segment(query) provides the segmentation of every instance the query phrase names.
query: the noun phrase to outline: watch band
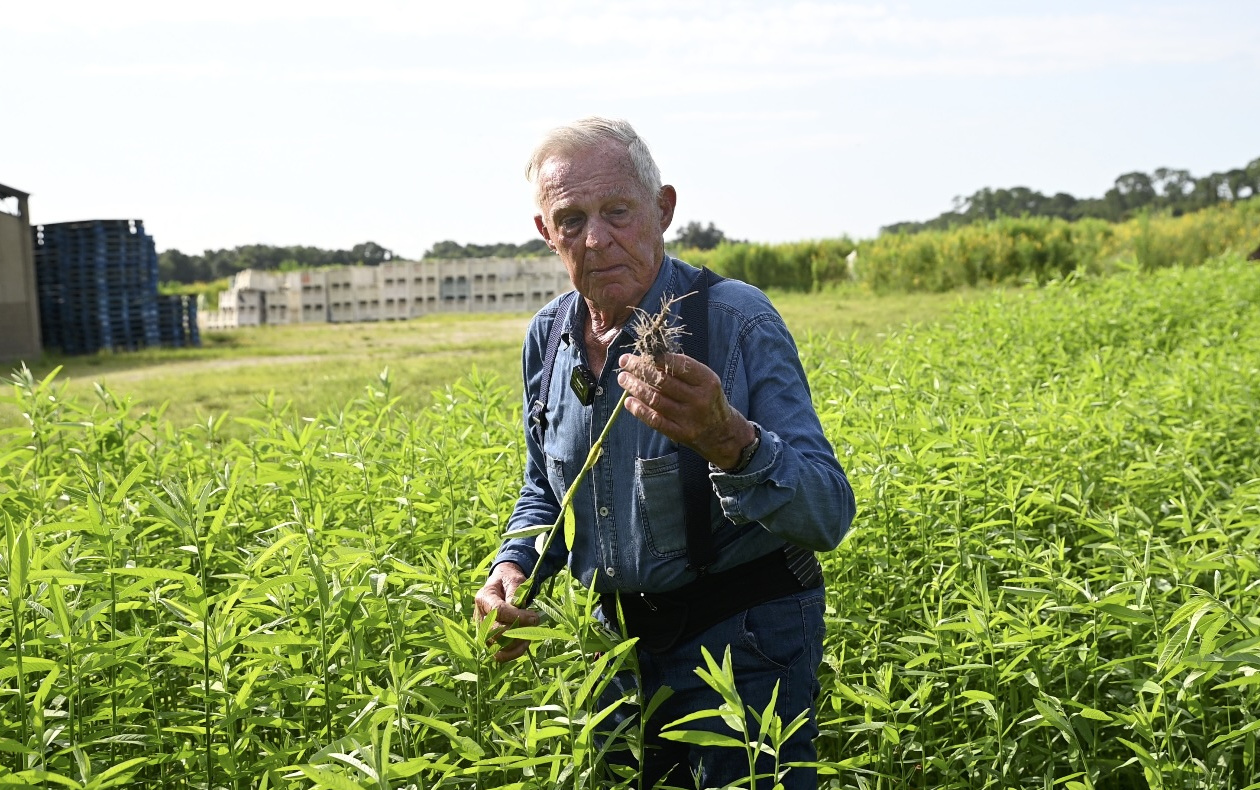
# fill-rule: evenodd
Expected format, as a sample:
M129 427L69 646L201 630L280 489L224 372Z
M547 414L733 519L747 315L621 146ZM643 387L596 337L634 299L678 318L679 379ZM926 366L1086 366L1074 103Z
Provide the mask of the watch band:
M754 429L754 437L752 441L741 450L737 463L733 468L724 471L730 474L738 474L743 472L750 464L761 443L761 432L760 427L756 422L751 423Z

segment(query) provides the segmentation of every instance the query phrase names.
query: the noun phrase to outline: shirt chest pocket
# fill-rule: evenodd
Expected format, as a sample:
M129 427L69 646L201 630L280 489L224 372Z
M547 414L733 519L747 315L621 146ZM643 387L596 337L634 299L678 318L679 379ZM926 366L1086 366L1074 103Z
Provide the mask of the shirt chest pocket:
M545 453L548 482L558 503L562 502L568 490L568 482L565 477L563 460L554 456L549 453Z
M685 513L677 452L656 458L646 459L636 459L635 478L636 502L638 510L638 521L642 526L647 547L652 555L659 558L672 558L685 555L687 546L686 537Z

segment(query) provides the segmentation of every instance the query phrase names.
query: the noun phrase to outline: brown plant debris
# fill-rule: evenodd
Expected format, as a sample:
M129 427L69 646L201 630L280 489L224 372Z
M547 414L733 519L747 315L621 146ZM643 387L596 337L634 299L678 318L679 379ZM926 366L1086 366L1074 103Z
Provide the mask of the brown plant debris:
M635 307L636 316L633 328L637 336L634 346L634 352L638 355L651 358L657 366L666 366L666 354L682 352L680 341L681 336L687 333L683 325L671 322L674 305L690 294L679 296L671 296L667 294L662 296L660 309L655 315Z

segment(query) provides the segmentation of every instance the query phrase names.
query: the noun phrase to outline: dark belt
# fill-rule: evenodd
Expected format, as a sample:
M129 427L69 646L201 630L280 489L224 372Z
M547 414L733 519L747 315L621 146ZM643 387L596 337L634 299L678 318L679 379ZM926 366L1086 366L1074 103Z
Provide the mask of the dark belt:
M621 592L620 605L626 633L639 639L639 645L654 653L663 652L697 635L723 620L759 604L819 586L822 582L821 568L813 553L790 545L722 572L704 574L687 585L664 593ZM616 593L601 593L600 600L603 611L610 622L618 623L618 597Z

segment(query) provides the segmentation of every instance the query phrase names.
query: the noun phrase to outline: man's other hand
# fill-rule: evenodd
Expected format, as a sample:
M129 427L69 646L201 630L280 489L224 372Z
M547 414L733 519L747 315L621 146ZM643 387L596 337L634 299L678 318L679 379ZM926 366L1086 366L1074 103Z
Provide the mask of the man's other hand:
M496 566L487 581L475 596L475 616L478 623L493 611L498 625L491 634L490 643L496 643L503 632L510 627L538 625L539 617L536 612L514 606L511 600L517 588L526 581L526 576L519 566L511 562L503 562ZM530 643L526 640L513 640L509 638L494 657L500 663L515 660L526 653Z
M728 403L716 373L693 358L680 354L666 354L659 365L649 358L624 353L618 360L622 370L617 381L630 395L626 402L626 409L645 424L676 442L692 448L707 461L722 469L732 468L738 463L741 450L755 439L755 430L750 422Z

